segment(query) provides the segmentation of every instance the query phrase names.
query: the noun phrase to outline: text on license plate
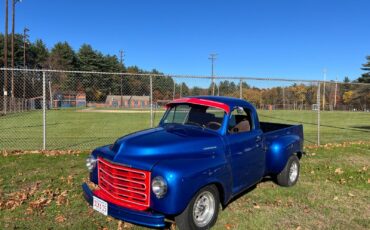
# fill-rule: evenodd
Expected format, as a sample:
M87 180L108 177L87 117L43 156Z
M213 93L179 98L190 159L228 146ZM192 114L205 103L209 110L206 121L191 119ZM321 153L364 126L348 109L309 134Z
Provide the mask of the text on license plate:
M93 196L93 209L105 215L108 215L108 203L106 201L102 200L97 197Z

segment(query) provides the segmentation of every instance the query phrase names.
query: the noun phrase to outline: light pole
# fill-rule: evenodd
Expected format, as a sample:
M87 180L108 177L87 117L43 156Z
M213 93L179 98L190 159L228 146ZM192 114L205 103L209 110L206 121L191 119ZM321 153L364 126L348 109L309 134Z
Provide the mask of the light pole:
M213 53L211 54L210 54L208 59L211 60L211 68L212 84L212 94L214 97L215 92L215 88L214 75L214 62L217 57L217 54Z

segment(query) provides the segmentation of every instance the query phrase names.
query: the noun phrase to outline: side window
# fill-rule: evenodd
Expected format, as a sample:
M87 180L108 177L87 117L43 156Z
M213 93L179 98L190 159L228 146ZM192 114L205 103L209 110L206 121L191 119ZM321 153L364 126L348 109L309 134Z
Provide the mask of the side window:
M168 114L164 123L176 123L181 124L185 123L186 120L188 116L190 110L190 106L186 105L179 105L172 108L171 109Z
M230 134L234 134L246 132L249 132L252 128L250 113L248 109L240 107L236 107L231 113L230 118L228 124L228 131Z

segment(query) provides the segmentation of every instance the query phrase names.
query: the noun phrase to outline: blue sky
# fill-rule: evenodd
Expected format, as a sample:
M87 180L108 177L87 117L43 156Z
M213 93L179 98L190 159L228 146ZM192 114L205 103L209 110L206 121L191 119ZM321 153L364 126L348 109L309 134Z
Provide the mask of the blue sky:
M26 25L30 30L31 41L41 37L50 48L58 41L68 41L76 51L83 43L87 43L106 54L118 54L119 49L125 49L125 65L137 65L147 70L155 68L165 73L197 75L210 75L209 53L218 53L218 58L215 63L215 75L233 76L237 75L259 77L280 77L299 79L321 79L323 67L328 69L328 80L334 80L337 76L342 80L344 76L348 76L353 80L361 75L361 66L365 61L365 56L370 54L370 0L256 0L252 1L192 0L183 1L169 0L133 0L129 1L119 0L78 0L25 0L17 5L16 31L21 32ZM3 1L1 1L1 18L4 18ZM0 23L0 30L4 32L4 23Z

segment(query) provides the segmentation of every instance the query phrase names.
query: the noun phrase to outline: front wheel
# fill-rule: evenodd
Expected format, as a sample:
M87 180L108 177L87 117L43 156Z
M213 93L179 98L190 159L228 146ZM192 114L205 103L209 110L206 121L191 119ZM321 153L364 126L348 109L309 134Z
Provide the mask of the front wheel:
M216 222L219 210L220 203L219 198L219 194L216 186L211 185L203 188L194 196L186 208L179 216L175 217L176 224L180 230L207 229L211 228Z
M289 187L295 185L298 180L300 171L300 165L299 160L297 156L294 155L289 158L287 163L283 170L277 175L276 179L278 184L285 187Z

